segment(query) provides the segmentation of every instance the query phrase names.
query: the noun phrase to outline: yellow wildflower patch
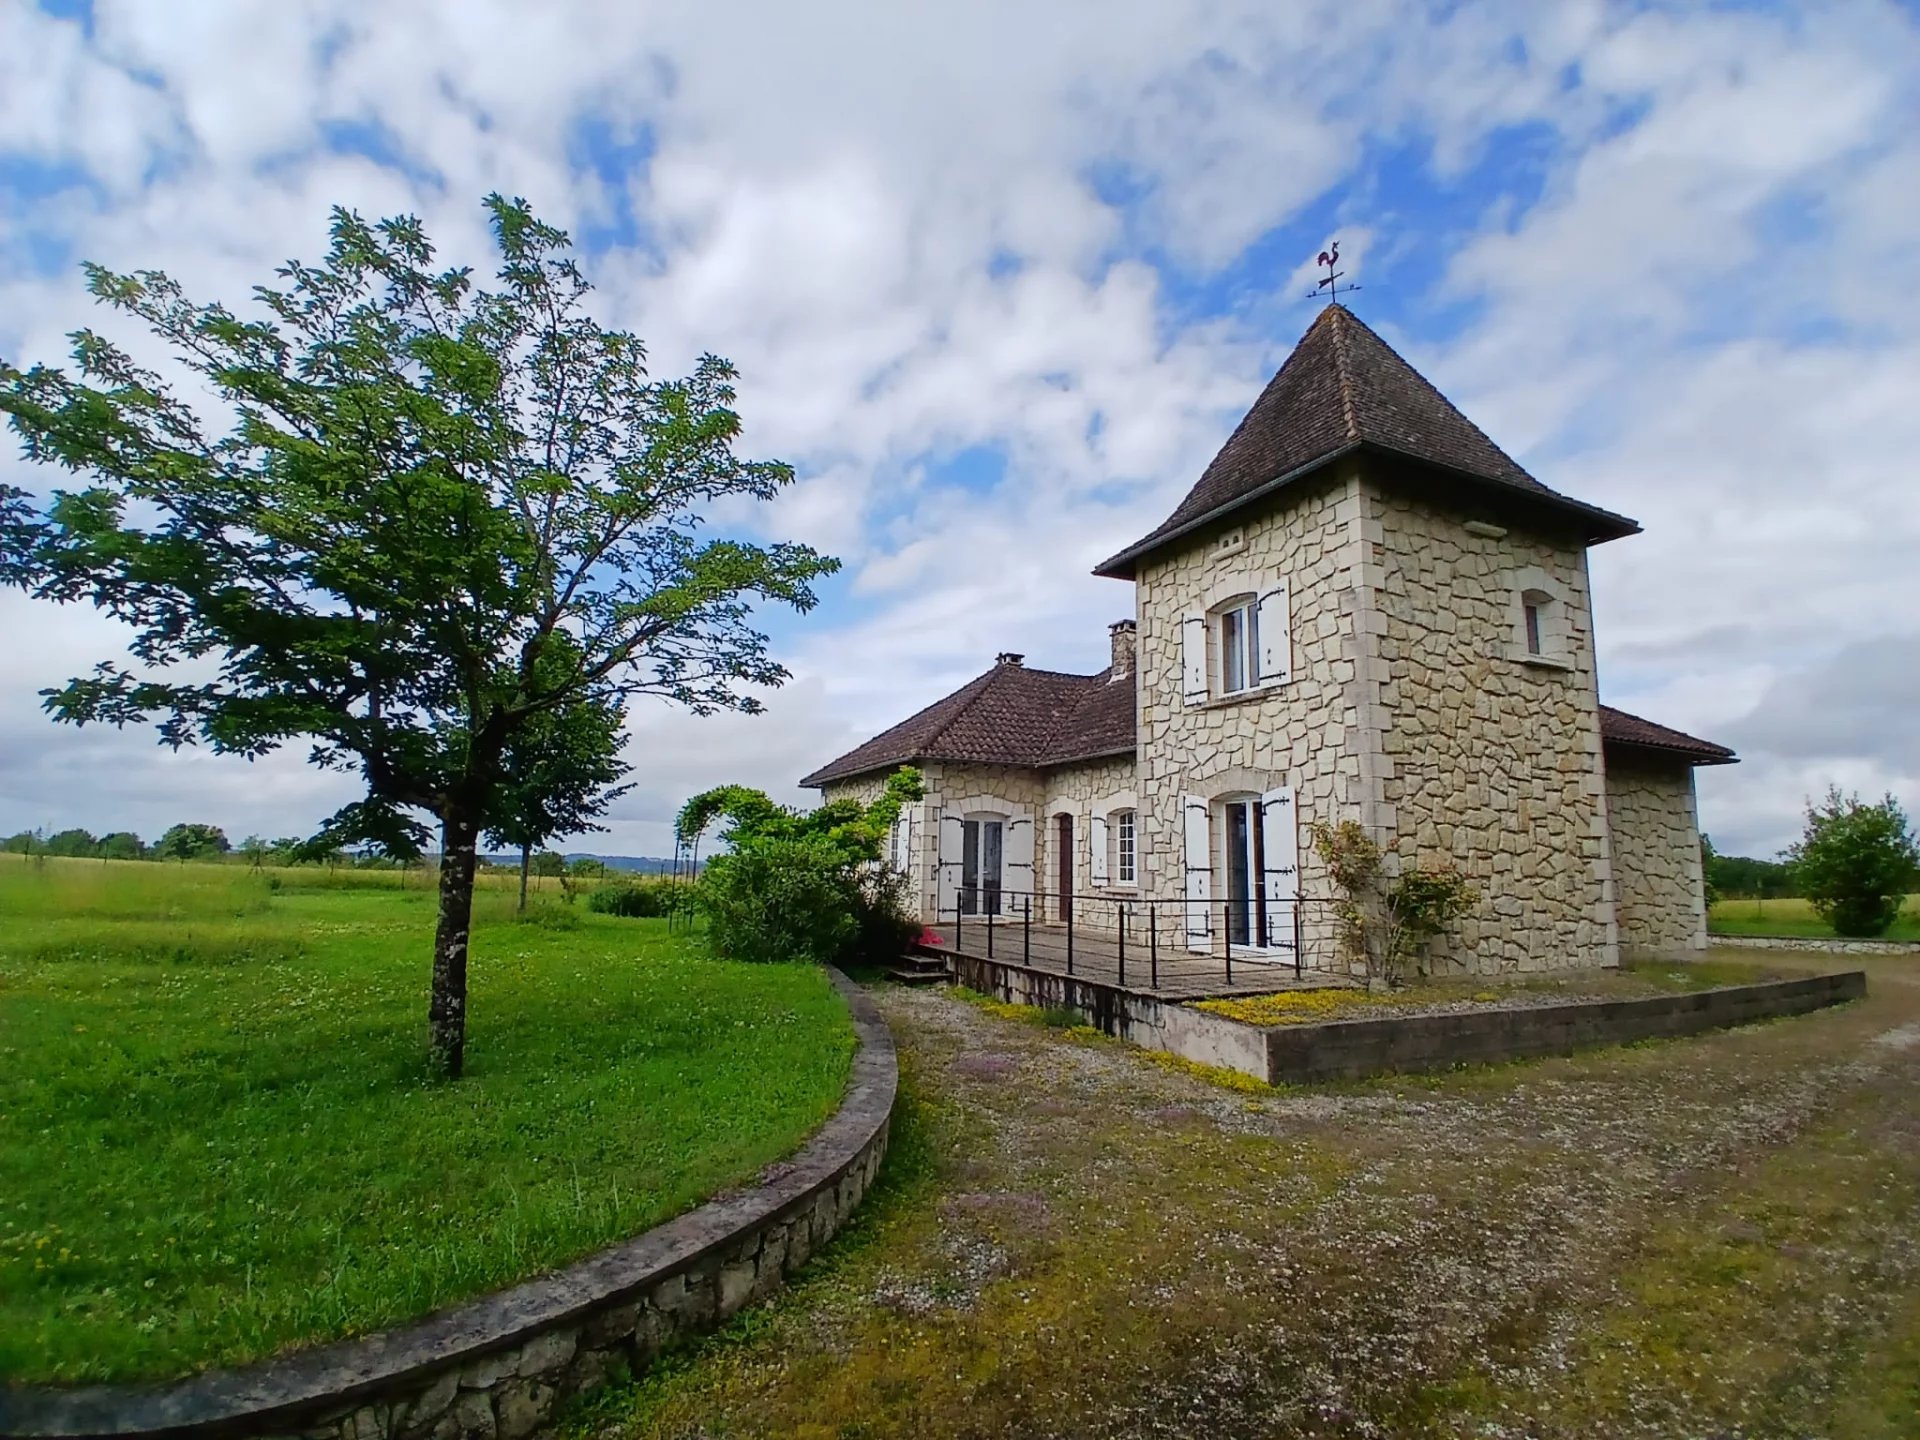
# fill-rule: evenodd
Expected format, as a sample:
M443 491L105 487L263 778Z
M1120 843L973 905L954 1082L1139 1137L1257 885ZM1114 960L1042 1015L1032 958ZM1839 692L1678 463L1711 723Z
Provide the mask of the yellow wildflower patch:
M1248 1024L1271 1026L1307 1024L1338 1018L1346 1012L1377 1007L1385 997L1370 995L1365 991L1341 989L1320 989L1291 991L1262 995L1196 1001L1195 1008Z

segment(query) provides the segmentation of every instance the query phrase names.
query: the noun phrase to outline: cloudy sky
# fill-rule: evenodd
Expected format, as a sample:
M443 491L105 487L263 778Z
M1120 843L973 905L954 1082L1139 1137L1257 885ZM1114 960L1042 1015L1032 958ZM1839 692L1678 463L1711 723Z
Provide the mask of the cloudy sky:
M1724 851L1769 854L1793 836L1804 797L1830 781L1920 802L1920 13L1889 0L1800 5L1187 0L737 3L283 0L0 0L0 357L58 361L67 329L93 322L76 262L168 269L199 296L239 301L282 260L320 254L329 204L422 215L448 258L487 264L480 196L522 194L581 241L604 318L642 333L662 374L710 348L740 365L748 452L791 460L803 479L763 522L846 560L816 615L772 626L794 679L759 719L637 714L630 749L641 782L587 849L662 854L673 807L695 787L740 778L796 800L799 774L1018 649L1039 666L1094 670L1131 594L1088 567L1165 516L1314 314L1306 263L1335 234L1365 287L1353 306L1543 481L1647 526L1592 556L1605 699L1740 748L1745 764L1701 774L1702 819ZM304 832L351 793L345 778L308 771L298 750L258 763L157 749L148 733L54 728L34 693L118 651L111 625L0 593L0 833L40 825L157 831L182 818L271 835ZM8 449L0 476L44 489Z

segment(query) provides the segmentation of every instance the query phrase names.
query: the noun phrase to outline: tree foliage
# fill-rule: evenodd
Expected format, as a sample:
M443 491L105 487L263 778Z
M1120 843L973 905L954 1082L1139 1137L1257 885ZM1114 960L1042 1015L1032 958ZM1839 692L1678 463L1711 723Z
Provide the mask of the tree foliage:
M535 715L509 738L502 752L502 778L492 798L485 834L487 844L517 849L521 858L520 907L526 908L526 883L533 851L555 837L605 829L598 822L614 801L633 787L620 783L630 768L622 756L625 707L620 697L602 687ZM556 636L541 665L561 670L578 662L570 636Z
M1385 860L1394 847L1383 850L1357 821L1347 820L1331 825L1323 821L1310 824L1311 840L1340 894L1336 904L1342 947L1354 963L1394 984L1423 968L1427 947L1479 901L1478 891L1451 865L1405 866L1390 877Z
M231 851L231 844L220 827L202 823L179 823L170 827L154 845L152 853L156 859L188 861L213 858Z
M698 887L698 902L709 918L713 948L727 958L761 961L810 960L821 963L881 962L897 959L919 928L907 908L904 879L881 863L886 840L902 809L925 793L919 771L907 766L890 777L881 796L871 804L841 798L806 812L776 804L760 790L728 785L694 797L682 808L677 824L682 836L698 836L723 817L728 823L721 837L728 849L708 863Z
M90 290L101 303L146 325L190 378L194 403L112 341L87 329L73 334L74 371L0 366L0 400L32 461L65 468L83 481L40 506L15 489L0 493L0 579L50 601L91 603L133 629L131 668L108 660L45 696L53 717L73 724L156 721L162 741L251 757L304 740L318 764L357 771L366 788L308 843L314 851L356 842L417 855L438 818L445 839L429 1018L435 1068L458 1075L465 1041L466 952L477 836L495 814L511 742L542 715L576 704L657 696L699 712L760 709L754 690L786 679L751 619L758 603L811 609L814 581L837 564L801 545L700 538L709 509L771 499L793 477L787 465L736 456L735 370L709 354L684 379L652 379L639 338L594 322L566 234L539 221L523 201L487 200L499 264L490 288L465 268L441 268L417 219L372 222L336 209L325 261L282 267L276 284L257 288L258 318L192 300L166 274L86 268Z
M1914 885L1920 855L1903 809L1890 793L1877 804L1864 804L1857 794L1845 796L1834 785L1820 804L1808 803L1804 837L1788 852L1803 891L1815 910L1841 936L1870 937L1883 934L1897 918L1906 892Z

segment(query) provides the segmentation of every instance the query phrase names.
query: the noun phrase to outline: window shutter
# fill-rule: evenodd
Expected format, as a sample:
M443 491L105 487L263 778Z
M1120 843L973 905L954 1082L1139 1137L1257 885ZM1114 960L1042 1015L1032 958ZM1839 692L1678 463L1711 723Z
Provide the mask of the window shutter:
M1185 922L1187 946L1190 951L1206 953L1211 951L1211 911L1210 814L1207 802L1199 797L1188 795L1182 797L1182 806L1185 852Z
M1089 823L1089 834L1092 886L1105 887L1109 880L1108 857L1108 827L1105 817L1094 814Z
M1183 696L1188 705L1204 702L1208 696L1207 643L1207 619L1202 613L1185 616L1182 623L1183 679Z
M1284 683L1290 679L1291 657L1290 593L1286 582L1281 582L1260 596L1258 604L1258 623L1259 646L1257 684Z
M941 914L951 914L958 902L962 865L964 831L962 815L942 810L937 822L936 882L936 906Z
M1299 893L1299 830L1292 788L1283 786L1263 793L1261 831L1263 895L1266 903L1267 933L1266 942L1274 948L1290 950L1294 947L1295 915Z
M1031 896L1035 889L1034 880L1035 829L1033 819L1024 817L1009 817L1005 823L1002 860L1003 872L1003 893L1009 897L1004 913L1017 913L1025 902L1021 897Z

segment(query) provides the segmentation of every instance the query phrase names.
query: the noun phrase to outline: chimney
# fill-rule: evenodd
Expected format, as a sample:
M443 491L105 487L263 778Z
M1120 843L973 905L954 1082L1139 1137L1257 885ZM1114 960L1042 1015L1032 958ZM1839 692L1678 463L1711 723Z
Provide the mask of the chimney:
M1024 661L1024 654L1013 652L1001 652L996 655L995 662L996 666L1022 666Z
M1130 618L1115 622L1110 627L1112 682L1132 676L1135 664L1137 636L1137 622Z

